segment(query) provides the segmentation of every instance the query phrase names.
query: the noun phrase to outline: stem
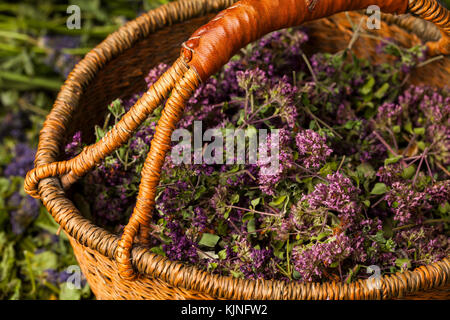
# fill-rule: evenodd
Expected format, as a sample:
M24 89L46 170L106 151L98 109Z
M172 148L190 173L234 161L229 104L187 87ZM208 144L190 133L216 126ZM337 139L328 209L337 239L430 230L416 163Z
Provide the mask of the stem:
M325 122L313 114L309 108L305 107L304 108L304 109L307 113L309 115L317 121L319 122L330 130L337 136L341 139L343 139L343 137L339 134L330 126Z
M315 73L308 59L304 53L302 51L302 57L304 60L312 76L315 83L318 84L319 84L319 82Z
M439 162L435 161L437 162L435 162L438 167L447 175L450 176L450 172Z
M352 48L354 44L358 39L361 32L361 28L364 20L361 17L359 24L355 30L353 23L353 22L350 18L347 11L347 13L346 14L352 25L352 27L354 30L351 40L348 45L347 50L347 51L351 51Z
M337 170L337 172L339 172L346 158L346 156L344 155Z
M328 180L315 173L308 169L296 163L293 164L295 165L301 169L308 173L314 177L315 177L325 182L328 182Z
M386 199L386 195L385 195L381 198L370 207L374 208L375 207L384 200Z
M44 78L32 77L5 71L0 71L0 79L8 81L19 82L17 83L25 84L31 87L39 87L52 90L60 90L62 83L59 79L48 79Z
M384 140L378 132L374 130L373 133L380 142L395 156L398 156L397 152L393 150L391 146Z
M435 182L435 180L431 171L427 158L425 156L425 163L427 167L428 173L432 180L432 182Z
M426 220L422 223L425 224L430 224L444 222L450 222L450 219L448 218L443 218L439 219L432 219ZM392 229L392 231L397 231L405 229L412 227L417 226L417 224L410 224L406 225L398 227Z
M242 236L243 236L243 235L240 229L233 223L231 219L228 220L228 221L237 232Z
M278 217L279 215L269 213L265 212L263 212L255 210L248 209L231 205L226 206L230 208L231 208L245 211L250 212L258 213L259 214L271 216L275 216Z
M415 67L418 68L419 68L424 66L435 61L443 59L445 57L442 55L434 57L433 57L427 60L420 63Z
M267 121L272 119L275 118L279 117L279 115L275 114L271 116L264 119L260 119L255 121L251 123L248 122L247 124L254 124Z

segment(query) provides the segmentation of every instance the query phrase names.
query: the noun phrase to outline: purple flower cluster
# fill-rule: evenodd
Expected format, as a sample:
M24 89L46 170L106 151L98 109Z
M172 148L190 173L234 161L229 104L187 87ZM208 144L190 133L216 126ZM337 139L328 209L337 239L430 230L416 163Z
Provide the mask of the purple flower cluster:
M0 129L0 142L2 142L5 137L11 137L17 141L24 142L26 138L26 130L31 127L31 122L29 118L28 114L22 111L17 112L10 112L5 115L1 120Z
M195 264L198 260L198 256L197 249L195 243L186 236L183 231L179 224L175 222L168 222L166 227L170 230L169 232L169 236L172 241L168 244L163 244L163 249L169 259L176 261L187 261Z
M66 156L68 159L72 158L77 155L82 151L82 135L81 131L77 131L74 135L71 142L70 143L66 145L65 150Z
M8 200L8 204L12 209L10 212L10 221L12 228L13 233L17 235L21 235L30 224L38 217L39 213L39 202L35 199L28 196L24 197L19 192L15 192Z
M325 206L328 209L333 210L348 218L352 216L358 212L359 208L357 197L360 192L360 190L354 186L351 180L340 173L335 173L327 176L327 183L320 183L316 185L313 192L302 197L302 201L306 201L311 209L315 210ZM345 221L348 223L351 221Z
M225 262L230 270L236 270L242 274L247 279L270 279L277 275L277 271L276 264L278 261L276 257L274 257L273 252L270 248L256 248L251 244L247 238L240 236L236 242L235 247L226 247L227 257Z
M323 163L332 152L332 150L327 146L326 142L326 138L322 136L316 132L312 130L303 130L296 135L296 144L303 163L305 167L310 168L320 168Z
M31 149L27 144L23 143L19 143L15 146L14 153L14 158L12 162L7 165L4 171L4 174L6 177L15 176L25 177L26 173L34 167L35 150Z
M401 116L403 112L403 110L402 106L394 103L385 103L378 108L377 117L377 121L386 125L390 126L395 125L400 125L399 120L401 120Z
M386 201L394 213L394 220L398 221L400 225L403 225L411 223L423 223L424 215L432 209L435 203L439 205L444 204L450 197L450 183L446 181L426 188L424 191L418 191L409 184L398 182L393 182L391 188L392 188L386 197Z
M276 141L272 141L273 134L269 134L267 137L266 143L262 142L259 147L260 155L268 155L259 158L257 164L260 168L258 179L261 191L269 195L275 195L274 189L275 185L280 181L290 168L294 167L293 154L289 146L291 139L289 132L282 128L278 133L278 158L277 165L276 167L272 161L276 155L276 153L269 152L269 150L273 151L276 147Z
M43 36L42 41L43 45L47 48L49 48L49 52L45 60L46 64L53 67L54 71L60 73L65 79L70 72L78 62L81 59L79 57L66 53L63 50L66 48L78 48L81 42L81 37L63 36Z
M341 233L328 242L320 242L314 243L310 248L300 247L294 248L292 255L292 259L295 269L301 276L303 281L311 282L316 279L320 279L322 277L325 268L330 266L335 263L338 264L340 263L350 256L353 251L350 239L342 233Z

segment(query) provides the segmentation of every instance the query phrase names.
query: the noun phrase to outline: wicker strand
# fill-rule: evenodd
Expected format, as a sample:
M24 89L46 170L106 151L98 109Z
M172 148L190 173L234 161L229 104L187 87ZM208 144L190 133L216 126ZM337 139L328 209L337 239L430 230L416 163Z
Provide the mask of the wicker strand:
M441 54L450 55L450 11L441 5L438 1L434 0L410 0L409 3L408 11L428 21L432 22L439 27L442 36L440 40L436 42L428 42L427 45L430 55L436 55Z

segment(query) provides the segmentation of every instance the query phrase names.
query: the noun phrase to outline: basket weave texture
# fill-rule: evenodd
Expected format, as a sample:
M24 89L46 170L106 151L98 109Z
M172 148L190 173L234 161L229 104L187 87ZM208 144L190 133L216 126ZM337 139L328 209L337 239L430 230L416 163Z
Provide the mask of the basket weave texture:
M216 13L234 4L235 0L181 0L151 11L130 22L111 35L89 53L72 71L58 95L53 108L42 129L35 164L36 169L26 178L30 185L38 179L38 188L33 192L31 186L27 191L41 199L46 207L68 236L78 261L97 299L386 299L407 297L412 298L449 298L450 258L410 271L382 277L380 289L371 289L365 280L347 284L333 282L300 284L268 280L246 280L214 275L149 252L142 243L129 243L131 252L123 252L119 237L94 224L82 216L64 189L85 172L90 165L85 158L77 159L72 166L63 161L50 165L62 160L63 148L76 131L81 130L88 143L93 141L94 126L102 122L109 103L117 98L126 98L145 89L145 76L151 68L162 62L170 64L176 60L170 73L141 98L139 104L147 106L146 115L152 111L173 87L200 83L193 72L179 58L181 45L193 32L213 18ZM310 22L305 24L311 39L305 49L306 54L320 51L333 53L346 48L353 35L353 25L365 16L361 13L349 12ZM432 24L410 16L398 18L384 14L381 30L363 30L378 37L395 38L400 45L407 47L419 44L423 41L437 41L440 36L439 30ZM413 84L427 84L439 87L447 83L450 75L450 57L443 57L413 72L407 82ZM379 41L373 37L360 37L353 47L358 56L368 58L374 63L389 61L389 56L378 55L375 51ZM128 277L117 258L122 255L125 260L129 259L138 277ZM102 150L90 149L88 153L97 162L103 156ZM146 118L145 114L133 113L128 116L137 123ZM123 138L112 132L108 138L118 141ZM180 101L190 94L188 89L180 94ZM416 1L425 6L434 1ZM447 26L450 15L445 16Z

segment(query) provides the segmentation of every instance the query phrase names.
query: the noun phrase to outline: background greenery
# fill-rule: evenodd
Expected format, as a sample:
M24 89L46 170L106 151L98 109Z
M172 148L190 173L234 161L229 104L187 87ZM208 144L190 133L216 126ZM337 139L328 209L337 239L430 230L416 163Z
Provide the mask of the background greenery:
M26 0L21 2L13 1L0 1L0 299L92 299L93 295L84 280L80 289L72 290L67 285L68 267L77 264L67 238L63 233L57 238L58 226L43 206L37 205L36 216L31 219L27 216L27 207L32 201L23 191L23 175L6 176L5 171L10 164L23 165L24 170L33 163L31 156L22 163L15 148L20 141L34 150L37 146L39 130L52 105L58 91L68 73L84 54L121 25L142 13L165 3L170 0L126 0L104 1L97 0L49 1ZM81 9L82 26L80 30L70 30L65 26L68 15L66 11L69 4L77 4ZM19 233L15 232L10 217L18 214L25 218L21 220L25 230ZM23 136L18 138L11 128L22 129ZM10 200L15 196L21 201L14 203ZM445 0L447 8L450 4L450 0Z

